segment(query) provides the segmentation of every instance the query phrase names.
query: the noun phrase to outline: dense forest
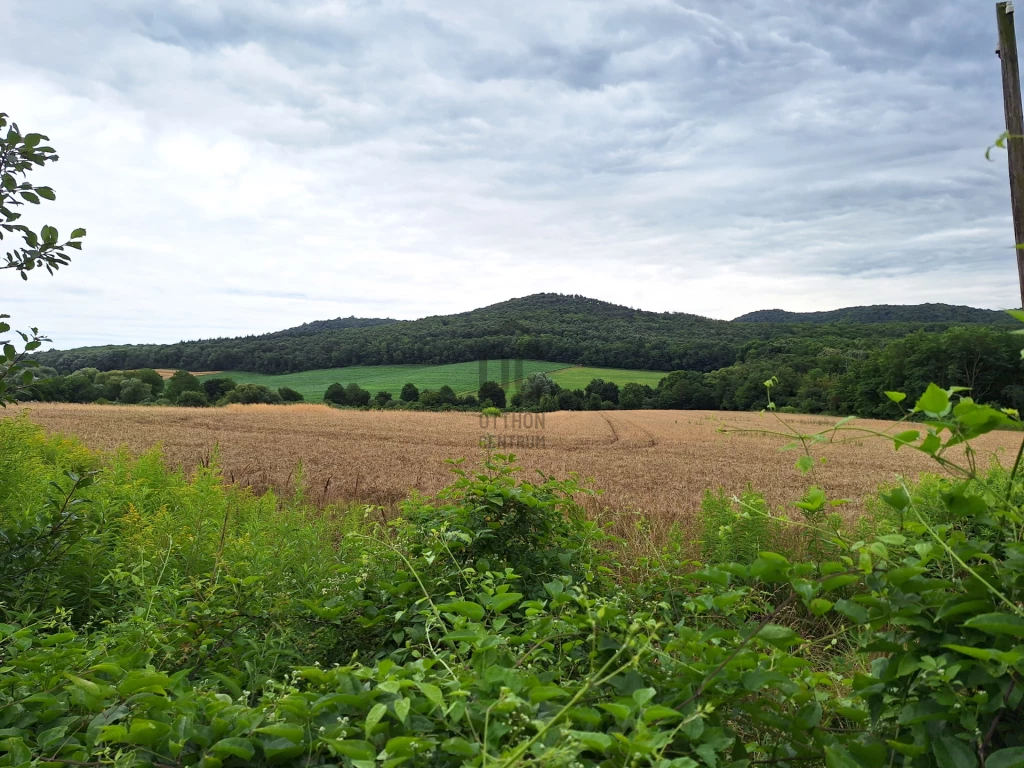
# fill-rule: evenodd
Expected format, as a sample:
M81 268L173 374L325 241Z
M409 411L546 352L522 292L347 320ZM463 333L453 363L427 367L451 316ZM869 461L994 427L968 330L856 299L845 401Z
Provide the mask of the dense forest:
M900 415L899 407L884 394L888 391L923 392L930 382L969 388L977 401L1001 403L1024 411L1020 335L984 326L955 326L941 333L919 330L871 349L868 345L842 347L840 337L799 337L784 337L746 344L734 363L710 372L680 370L669 373L654 387L638 383L618 384L595 378L583 389L563 389L545 373L534 373L504 390L497 382L484 382L478 393L458 395L450 385L420 392L410 383L400 392L368 392L353 382L332 384L323 395L324 402L349 407L445 410L495 406L534 411L627 409L738 410L762 409L768 405L766 381L773 380L773 403L785 412L823 413L894 418ZM25 400L203 406L236 403L274 403L302 401L302 395L285 386L276 391L257 384L237 384L229 378L209 377L200 380L182 369L165 384L156 370L106 371L86 367L66 376L41 367L42 379L20 395Z
M918 305L878 305L849 307L836 310L798 313L777 309L755 311L736 318L733 322L792 323L909 323L931 324L935 323L980 324L999 326L1012 326L1015 322L1006 312L938 303L926 303Z
M94 347L38 353L35 358L55 374L67 375L79 370L126 371L153 368L197 370L244 370L265 373L284 373L331 367L407 363L437 364L517 357L595 366L666 371L666 377L657 388L629 384L622 404L616 392L591 403L593 391L549 392L546 402L521 402L522 407L574 409L588 407L753 409L768 404L764 382L776 376L775 401L781 407L804 412L894 416L894 405L883 395L886 390L922 391L928 382L971 388L976 398L1024 408L1020 353L1024 341L1007 330L1017 321L1003 313L944 305L857 307L830 313L813 313L816 322L776 322L777 310L745 316L749 321L719 321L688 314L646 312L578 296L539 294L461 314L404 321L346 318L317 322L266 335L146 346ZM63 383L53 382L43 399L82 400L73 393L61 395Z
M578 296L539 294L460 314L403 321L350 318L319 322L260 336L179 342L175 344L108 346L39 352L37 362L66 374L85 367L106 370L165 368L196 370L240 370L272 374L357 365L460 363L481 359L525 358L591 366L670 371L683 370L708 372L736 364L769 344L798 345L814 353L831 348L858 357L918 330L941 332L952 326L993 316L1000 319L986 324L1005 325L1000 312L966 316L961 307L947 307L947 313L929 309L928 322L790 323L720 321L688 314L647 312ZM914 308L903 308L910 317Z

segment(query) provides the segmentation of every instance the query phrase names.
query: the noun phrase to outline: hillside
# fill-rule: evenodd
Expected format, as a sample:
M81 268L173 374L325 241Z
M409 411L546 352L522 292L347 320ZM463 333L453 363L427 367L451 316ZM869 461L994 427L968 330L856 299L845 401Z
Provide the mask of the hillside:
M916 305L882 305L858 306L826 311L798 313L777 309L759 310L735 318L733 322L756 323L847 323L870 324L878 323L965 324L981 324L999 326L1012 326L1019 323L1004 312L963 306L937 303L927 303Z
M100 369L185 368L192 370L236 370L272 374L354 366L461 363L484 359L522 358L585 366L658 371L687 370L706 372L729 366L769 342L813 349L874 348L919 329L939 330L968 321L1003 325L1002 314L974 309L975 315L936 314L948 319L905 321L906 313L897 315L900 321L883 321L879 312L869 321L774 322L769 320L722 321L685 313L649 312L573 295L537 294L458 314L403 321L381 319L347 318L310 323L283 331L257 336L179 342L175 344L110 346L46 351L36 356L40 363L64 373L88 366Z

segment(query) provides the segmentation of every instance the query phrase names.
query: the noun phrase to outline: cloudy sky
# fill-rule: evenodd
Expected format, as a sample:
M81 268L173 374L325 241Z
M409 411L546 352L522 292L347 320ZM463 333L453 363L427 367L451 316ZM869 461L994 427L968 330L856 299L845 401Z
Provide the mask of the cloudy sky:
M762 307L813 311L857 304L939 301L996 308L1019 305L1004 156L986 162L985 150L1003 129L993 4L945 0L517 0L0 0L0 108L27 130L48 133L62 160L34 178L57 189L58 201L32 211L31 224L88 228L85 251L54 278L0 273L0 307L23 325L39 325L63 347L89 343L146 342L265 332L316 319L351 315L408 318L457 312L540 291L577 293L649 310L691 312L724 319Z

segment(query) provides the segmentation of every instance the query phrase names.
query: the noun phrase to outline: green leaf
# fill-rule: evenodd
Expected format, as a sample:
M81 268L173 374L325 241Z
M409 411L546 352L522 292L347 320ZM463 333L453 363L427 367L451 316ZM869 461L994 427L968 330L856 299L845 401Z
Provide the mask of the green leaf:
M838 589L858 581L860 577L855 574L841 574L826 579L822 581L821 586L822 591L826 592Z
M570 694L558 686L550 685L542 685L532 688L529 692L529 698L531 702L536 703L547 701L551 699L565 697Z
M904 446L917 441L920 437L920 432L917 430L908 430L894 436L893 440L894 440L896 450Z
M489 608L496 613L500 613L514 605L522 599L523 594L510 592L496 595L492 598L489 604Z
M320 740L327 745L333 754L347 757L355 760L372 761L376 759L377 751L373 744L362 740L343 740L328 738L324 738Z
M430 702L436 706L443 706L444 702L444 698L441 690L438 686L428 683L420 682L416 684L419 689Z
M905 393L896 391L885 391L884 393L891 401L895 403L899 403L906 399L907 395Z
M806 474L812 470L814 466L813 458L807 455L799 456L795 466L801 473Z
M82 228L76 228L72 233L70 239L74 240L79 239L86 236L86 229Z
M255 753L255 748L249 739L240 737L229 737L221 740L210 747L209 753L218 758L223 759L230 756L237 757L245 761L249 761Z
M973 617L965 622L964 626L995 635L1009 635L1015 637L1024 637L1024 618L1013 615L1001 613L989 613Z
M464 616L474 621L478 621L482 620L485 614L484 608L475 602L465 601L456 601L437 605L438 611L446 613L453 613Z
M597 705L599 709L601 709L609 713L618 721L624 721L630 716L632 711L630 707L619 703L602 703Z
M965 742L950 736L943 736L933 742L933 752L937 762L938 768L977 768L978 761L973 749Z
M914 408L915 412L923 412L929 415L937 417L944 415L948 411L950 404L949 396L947 392L933 383L927 387L925 392L918 401Z
M129 743L145 746L151 746L155 744L167 735L171 727L164 723L141 718L134 718L131 723L128 738Z
M604 754L614 744L614 740L608 734L583 731L570 731L571 735L578 741L584 745L588 750L600 754Z
M796 632L789 628L780 625L772 624L766 624L757 634L757 638L763 640L776 647L781 648L785 648L798 643L800 639Z
M50 201L54 201L56 197L54 192L51 188L47 187L36 187L35 190L40 197Z
M453 737L445 740L440 746L442 750L450 754L468 758L476 756L479 751L479 746L470 742L462 737Z
M123 696L142 691L164 693L165 687L170 685L170 679L166 674L138 670L130 672L118 686L118 692Z
M304 737L304 730L300 725L292 723L277 723L256 729L256 733L265 734L277 738L286 739L296 744L301 742Z
M808 605L810 612L815 616L821 616L828 612L834 606L833 602L822 598L818 598L811 601Z
M1024 765L1024 747L1012 747L999 750L993 753L986 759L984 768L1022 768Z
M675 710L665 706L659 705L655 705L644 710L642 717L643 721L648 724L652 722L673 719L677 719L683 716Z
M827 768L863 768L845 747L838 745L825 747L825 761Z
M367 736L372 735L372 731L380 722L387 710L387 706L382 703L376 703L371 709L367 715L364 725L364 729Z
M396 715L401 723L405 725L411 706L411 700L403 697L394 701L394 707Z

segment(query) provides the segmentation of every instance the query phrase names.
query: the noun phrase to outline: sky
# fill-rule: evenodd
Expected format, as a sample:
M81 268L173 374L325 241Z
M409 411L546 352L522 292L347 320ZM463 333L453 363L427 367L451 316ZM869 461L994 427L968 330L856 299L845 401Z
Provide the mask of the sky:
M434 0L0 0L0 106L23 130L47 133L61 160L31 177L56 189L57 201L26 212L25 224L88 229L84 251L55 277L0 272L0 306L20 327L38 326L61 348L87 344L160 342L259 333L338 316L411 318L460 312L540 291L579 294L647 310L685 312L726 319L757 309L822 310L861 304L939 302L997 308L1020 305L1004 152L984 153L1004 129L993 4L945 0L587 0Z

